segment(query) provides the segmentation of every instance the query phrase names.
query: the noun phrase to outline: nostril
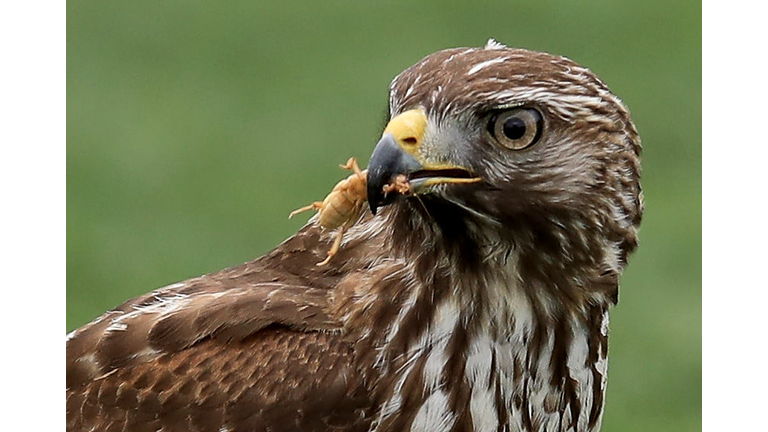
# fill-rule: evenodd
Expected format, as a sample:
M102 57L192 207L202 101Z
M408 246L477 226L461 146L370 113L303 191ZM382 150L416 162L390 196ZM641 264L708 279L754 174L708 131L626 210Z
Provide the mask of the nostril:
M408 145L416 145L418 142L417 138L413 137L407 137L402 139L402 142Z

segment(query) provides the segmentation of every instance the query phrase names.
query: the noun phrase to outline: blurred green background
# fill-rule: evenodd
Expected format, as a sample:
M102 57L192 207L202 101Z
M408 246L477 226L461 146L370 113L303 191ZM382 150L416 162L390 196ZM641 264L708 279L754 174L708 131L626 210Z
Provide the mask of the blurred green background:
M67 9L67 332L127 299L167 284L244 262L261 255L296 231L307 218L286 219L291 210L323 197L345 173L333 167L356 155L365 166L384 122L388 83L396 74L429 53L448 47L483 45L490 36L508 45L563 54L592 69L629 105L644 143L644 185L647 207L639 248L622 280L621 302L611 315L611 361L604 431L688 431L701 429L701 4L693 1L579 1L494 2L388 1L172 2L158 0L123 2L69 1Z

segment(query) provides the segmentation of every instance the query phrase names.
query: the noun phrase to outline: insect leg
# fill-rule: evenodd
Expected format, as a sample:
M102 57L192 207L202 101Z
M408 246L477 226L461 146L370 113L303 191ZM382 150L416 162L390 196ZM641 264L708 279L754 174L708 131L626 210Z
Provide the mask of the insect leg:
M323 261L317 264L317 266L323 266L329 263L332 258L333 258L340 248L341 243L343 236L347 229L346 227L342 226L338 231L336 235L333 243L331 247L327 253L327 258Z
M289 219L296 215L297 214L310 210L319 210L322 208L322 204L324 204L320 201L317 201L311 204L300 208L293 211L289 214Z
M365 175L358 165L356 158L352 157L347 161L347 163L343 165L340 165L341 168L352 171L360 177L365 177Z

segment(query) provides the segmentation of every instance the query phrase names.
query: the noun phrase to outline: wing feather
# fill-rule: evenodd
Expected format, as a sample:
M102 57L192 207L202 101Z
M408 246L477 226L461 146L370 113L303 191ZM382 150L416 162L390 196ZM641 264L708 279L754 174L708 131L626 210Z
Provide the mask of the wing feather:
M202 431L237 430L265 430L280 431L303 430L333 430L337 427L347 430L366 430L368 422L367 410L370 405L366 390L355 369L351 348L337 334L322 331L303 333L272 325L245 339L236 342L207 339L182 351L163 355L137 365L120 368L69 391L67 401L68 430L108 430L111 424L117 430L198 430Z
M365 430L369 419L365 412L370 403L350 345L340 332L341 325L329 315L329 297L343 274L333 267L318 269L316 265L324 248L317 228L306 227L263 258L242 265L162 288L129 301L70 334L67 343L67 430L177 430L272 430L333 430L335 426Z

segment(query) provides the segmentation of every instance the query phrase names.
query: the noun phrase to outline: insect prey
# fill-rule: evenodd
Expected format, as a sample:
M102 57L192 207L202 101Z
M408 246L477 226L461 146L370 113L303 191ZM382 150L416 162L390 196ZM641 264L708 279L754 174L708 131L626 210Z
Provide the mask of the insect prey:
M318 210L318 224L325 229L338 229L331 247L325 260L316 265L321 266L326 265L338 251L345 232L358 221L366 207L367 195L367 183L366 178L367 170L361 170L355 157L351 157L341 168L354 172L348 177L338 182L330 193L321 201L317 201L307 206L297 209L290 213L289 218L299 213L311 210Z

